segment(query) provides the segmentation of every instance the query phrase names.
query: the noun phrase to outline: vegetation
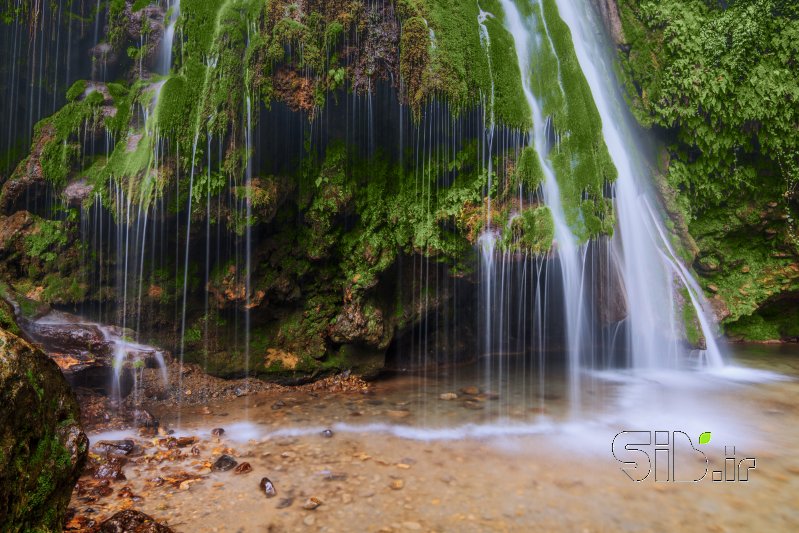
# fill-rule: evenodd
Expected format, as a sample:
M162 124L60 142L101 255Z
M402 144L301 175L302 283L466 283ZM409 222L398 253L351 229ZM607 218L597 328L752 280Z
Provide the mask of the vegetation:
M796 290L799 235L795 222L799 207L799 81L795 73L799 65L799 7L793 2L778 0L738 0L724 4L701 0L623 0L619 2L626 43L622 43L621 65L633 111L642 124L658 129L668 148L667 182L677 193L675 202L698 246L697 267L710 294L724 303L724 314L732 332L741 332L744 325L760 323L766 316L752 315L759 307L779 295ZM775 335L779 327L761 328L750 338L762 340Z

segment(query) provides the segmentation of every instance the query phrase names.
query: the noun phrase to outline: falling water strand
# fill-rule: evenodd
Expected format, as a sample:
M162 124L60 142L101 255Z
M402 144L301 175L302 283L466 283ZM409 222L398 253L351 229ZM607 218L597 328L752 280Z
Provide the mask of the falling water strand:
M618 231L614 239L623 269L628 309L628 343L635 367L659 367L672 365L674 361L668 354L681 352L675 314L668 311L673 308L675 289L672 281L676 275L689 291L691 301L684 304L694 306L707 344L706 359L709 365L720 366L723 360L703 304L703 296L692 276L676 257L666 236L662 220L650 207L651 188L648 181L649 173L642 161L639 148L631 131L629 116L624 114L625 108L607 52L610 48L591 8L578 0L556 0L562 18L570 28L578 60L590 88L602 120L604 138L618 173L616 204Z

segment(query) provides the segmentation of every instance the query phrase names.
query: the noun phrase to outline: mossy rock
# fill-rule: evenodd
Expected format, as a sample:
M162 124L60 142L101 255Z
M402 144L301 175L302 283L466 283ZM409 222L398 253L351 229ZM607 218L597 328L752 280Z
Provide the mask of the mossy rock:
M6 532L39 531L59 531L63 528L66 510L72 491L87 458L88 440L79 423L80 413L76 399L56 364L43 353L18 337L0 329L0 400L4 408L0 412L0 530Z

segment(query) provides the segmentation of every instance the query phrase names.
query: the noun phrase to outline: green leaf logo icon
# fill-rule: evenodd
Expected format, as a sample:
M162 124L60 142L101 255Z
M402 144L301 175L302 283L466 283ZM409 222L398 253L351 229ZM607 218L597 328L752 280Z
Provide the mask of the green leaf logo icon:
M700 445L709 443L711 439L711 432L703 432L699 437L699 443Z

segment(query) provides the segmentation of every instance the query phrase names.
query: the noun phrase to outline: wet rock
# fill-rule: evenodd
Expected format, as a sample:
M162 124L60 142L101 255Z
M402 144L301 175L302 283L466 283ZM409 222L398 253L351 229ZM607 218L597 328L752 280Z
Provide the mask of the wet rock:
M267 498L271 498L277 496L277 492L275 487L269 478L263 477L259 484L260 490L265 494ZM290 501L286 507L292 504ZM290 498L285 498L287 499L281 500L281 502L285 500Z
M133 510L125 510L117 513L100 525L97 533L173 533L172 529L157 522L151 517L141 512Z
M71 183L65 187L62 193L62 197L67 205L73 207L80 208L84 200L88 198L91 193L92 189L85 179L81 179Z
M321 432L321 436L325 438L331 438L334 436L334 432L330 429L325 429Z
M333 342L339 344L347 344L360 343L379 348L386 348L392 337L391 333L387 334L387 329L384 322L382 311L369 305L349 302L342 310L329 330L328 335Z
M212 428L211 434L218 437L223 435L225 432L226 431L222 428L214 428L213 430Z
M232 457L228 455L224 454L213 463L212 468L213 471L227 471L233 468L238 464L236 460Z
M237 466L234 471L234 474L246 474L252 472L253 469L249 462L243 462Z
M124 439L126 440L106 441L101 441L97 443L96 448L101 449L106 453L110 453L120 455L130 455L137 447L134 441L130 439Z
M144 409L136 409L134 412L134 422L137 427L144 428L152 428L156 430L159 428L159 421L148 411Z
M93 477L96 479L113 480L125 480L126 478L122 470L127 462L126 458L113 456L115 457L110 457L104 462L99 465L96 469Z
M39 350L9 332L0 329L0 439L2 453L0 467L0 531L62 530L65 521L67 506L73 489L86 460L89 445L79 423L80 413L75 397L55 363Z
M302 505L303 509L308 510L313 510L317 508L324 503L319 499L315 497L311 497Z
M468 386L460 389L460 392L465 395L474 396L480 394L480 390L478 387L474 386Z
M627 44L619 10L617 0L591 0L596 7L600 15L606 30L610 35L613 41L617 46L622 47Z
M458 398L458 394L451 392L447 392L449 393L443 393L439 395L439 399L447 401L454 400Z

